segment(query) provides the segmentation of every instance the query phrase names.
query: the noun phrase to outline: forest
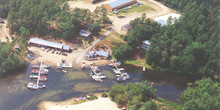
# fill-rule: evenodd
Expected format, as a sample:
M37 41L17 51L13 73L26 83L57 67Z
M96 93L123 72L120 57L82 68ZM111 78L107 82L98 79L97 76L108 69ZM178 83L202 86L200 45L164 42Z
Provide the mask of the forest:
M73 41L78 40L79 42L83 39L79 35L79 31L82 29L87 29L91 31L93 35L98 35L101 30L104 24L109 23L109 19L107 16L107 11L102 7L97 7L92 13L90 10L77 8L70 10L69 5L65 2L69 0L0 0L0 18L4 18L7 19L7 27L9 28L10 34L14 34L20 41L14 41L14 43L7 42L0 45L0 55L1 61L0 68L1 74L9 73L13 70L16 70L21 67L25 67L24 64L24 53L18 55L14 55L9 54L14 48L16 43L23 43L20 49L26 51L27 41L31 35L36 35L40 37L51 36L55 39L64 39L69 41ZM3 37L5 36L0 36Z
M107 11L102 7L97 7L94 12L89 11L88 9L84 9L76 8L72 10L71 11L67 2L65 2L69 0L24 0L0 0L0 17L5 18L7 18L8 22L8 26L11 34L20 34L20 28L22 27L28 30L31 34L31 35L35 34L40 36L44 36L51 35L55 38L60 38L65 39L71 41L75 40L79 38L79 31L82 29L88 29L95 35L97 35L101 30L102 26L102 24L107 23L108 23L109 19L107 16ZM87 26L90 25L92 26Z
M150 40L151 45L146 52L146 62L155 70L169 73L182 74L192 75L197 76L211 76L220 74L220 45L219 38L220 22L219 11L216 7L218 1L213 0L205 1L207 0L190 1L190 3L184 4L188 0L180 0L183 2L174 2L180 4L173 6L173 0L164 0L166 5L174 7L178 9L182 12L182 15L178 21L177 19L173 25L169 24L164 26L162 26L155 22L145 18L144 15L140 18L137 18L129 23L133 27L123 38L128 44L122 45L118 48L114 49L113 54L116 58L121 59L134 56L131 54L125 54L128 53L135 53L136 48L141 45L143 40Z
M13 43L8 42L0 43L0 78L4 76L7 73L13 74L16 71L18 71L25 67L25 61L23 56L24 56L25 51L25 47L23 47L24 45L18 43L16 43L21 41L20 39L16 39L18 40L11 42Z

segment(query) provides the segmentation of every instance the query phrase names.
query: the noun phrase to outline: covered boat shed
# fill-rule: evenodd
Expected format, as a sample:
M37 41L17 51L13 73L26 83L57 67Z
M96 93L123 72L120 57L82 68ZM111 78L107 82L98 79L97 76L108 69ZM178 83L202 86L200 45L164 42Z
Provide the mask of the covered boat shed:
M112 11L116 9L118 9L124 7L128 5L133 4L137 2L137 0L115 0L106 4L104 4L104 6L107 10Z
M53 48L61 50L68 51L69 53L70 49L70 46L59 43L49 41L40 39L32 38L29 40L29 45L34 45L46 47Z

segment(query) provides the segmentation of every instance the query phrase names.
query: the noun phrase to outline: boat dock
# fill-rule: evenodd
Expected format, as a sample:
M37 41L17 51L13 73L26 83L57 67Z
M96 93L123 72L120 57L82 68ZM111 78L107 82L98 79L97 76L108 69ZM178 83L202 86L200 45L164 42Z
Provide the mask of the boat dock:
M37 82L35 83L29 82L27 86L27 88L36 90L37 89L44 88L47 86L39 83L41 82L39 81L47 81L47 77L44 75L42 76L41 74L48 74L49 70L45 68L49 68L49 65L46 66L42 64L42 62L39 63L41 64L31 65L32 68L36 68L34 69L33 69L31 73L33 73L35 74L31 74L30 77L32 79L37 79ZM35 75L36 74L38 75Z
M101 80L106 78L106 76L102 74L100 70L99 71L97 64L96 66L94 62L93 64L90 64L89 67L90 67L92 71L93 72L89 73L92 79L98 82L103 82L103 80Z
M115 74L116 74L117 80L118 81L120 82L123 81L130 79L130 75L129 77L128 73L126 73L124 68L119 68L117 67L121 65L121 62L113 62L113 61L108 65L110 66L115 68L116 69L112 69Z

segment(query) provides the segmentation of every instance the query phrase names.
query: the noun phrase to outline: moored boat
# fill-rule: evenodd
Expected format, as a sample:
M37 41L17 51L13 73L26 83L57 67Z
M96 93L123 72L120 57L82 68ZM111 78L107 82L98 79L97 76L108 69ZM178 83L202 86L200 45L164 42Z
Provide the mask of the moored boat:
M38 83L38 88L45 88L46 86L47 85L39 84Z
M110 67L114 67L117 66L117 67L121 65L121 62L119 61L117 62L113 62L109 64Z
M32 64L31 67L37 69L39 69L40 68L40 64ZM43 64L42 63L41 68L49 68L51 66L48 64Z
M37 88L38 90L38 86L36 84L29 82L27 86L27 88L36 90Z

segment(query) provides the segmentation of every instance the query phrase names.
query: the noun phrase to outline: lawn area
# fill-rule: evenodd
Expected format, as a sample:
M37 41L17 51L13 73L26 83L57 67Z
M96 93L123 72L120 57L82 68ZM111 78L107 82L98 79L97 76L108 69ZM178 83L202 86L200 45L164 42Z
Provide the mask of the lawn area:
M125 64L130 64L139 66L143 66L144 65L146 69L151 69L151 66L147 64L146 65L145 59L139 59L135 60L127 60L126 59Z
M132 5L127 6L120 9L119 10L118 14L126 14L127 12L127 14L136 12L140 12L141 14L141 12L154 11L155 9L145 4L142 4L138 6L136 4L132 4ZM114 15L114 13L113 12L109 12L109 15ZM128 9L125 9L126 8Z
M118 33L114 32L113 32L110 34L98 43L97 45L102 44L108 45L111 49L112 49L117 46L121 44L125 44L126 42L122 39Z
M147 5L143 4L139 5L141 6L137 6L127 10L127 13L140 12L152 11L155 10L155 9Z

